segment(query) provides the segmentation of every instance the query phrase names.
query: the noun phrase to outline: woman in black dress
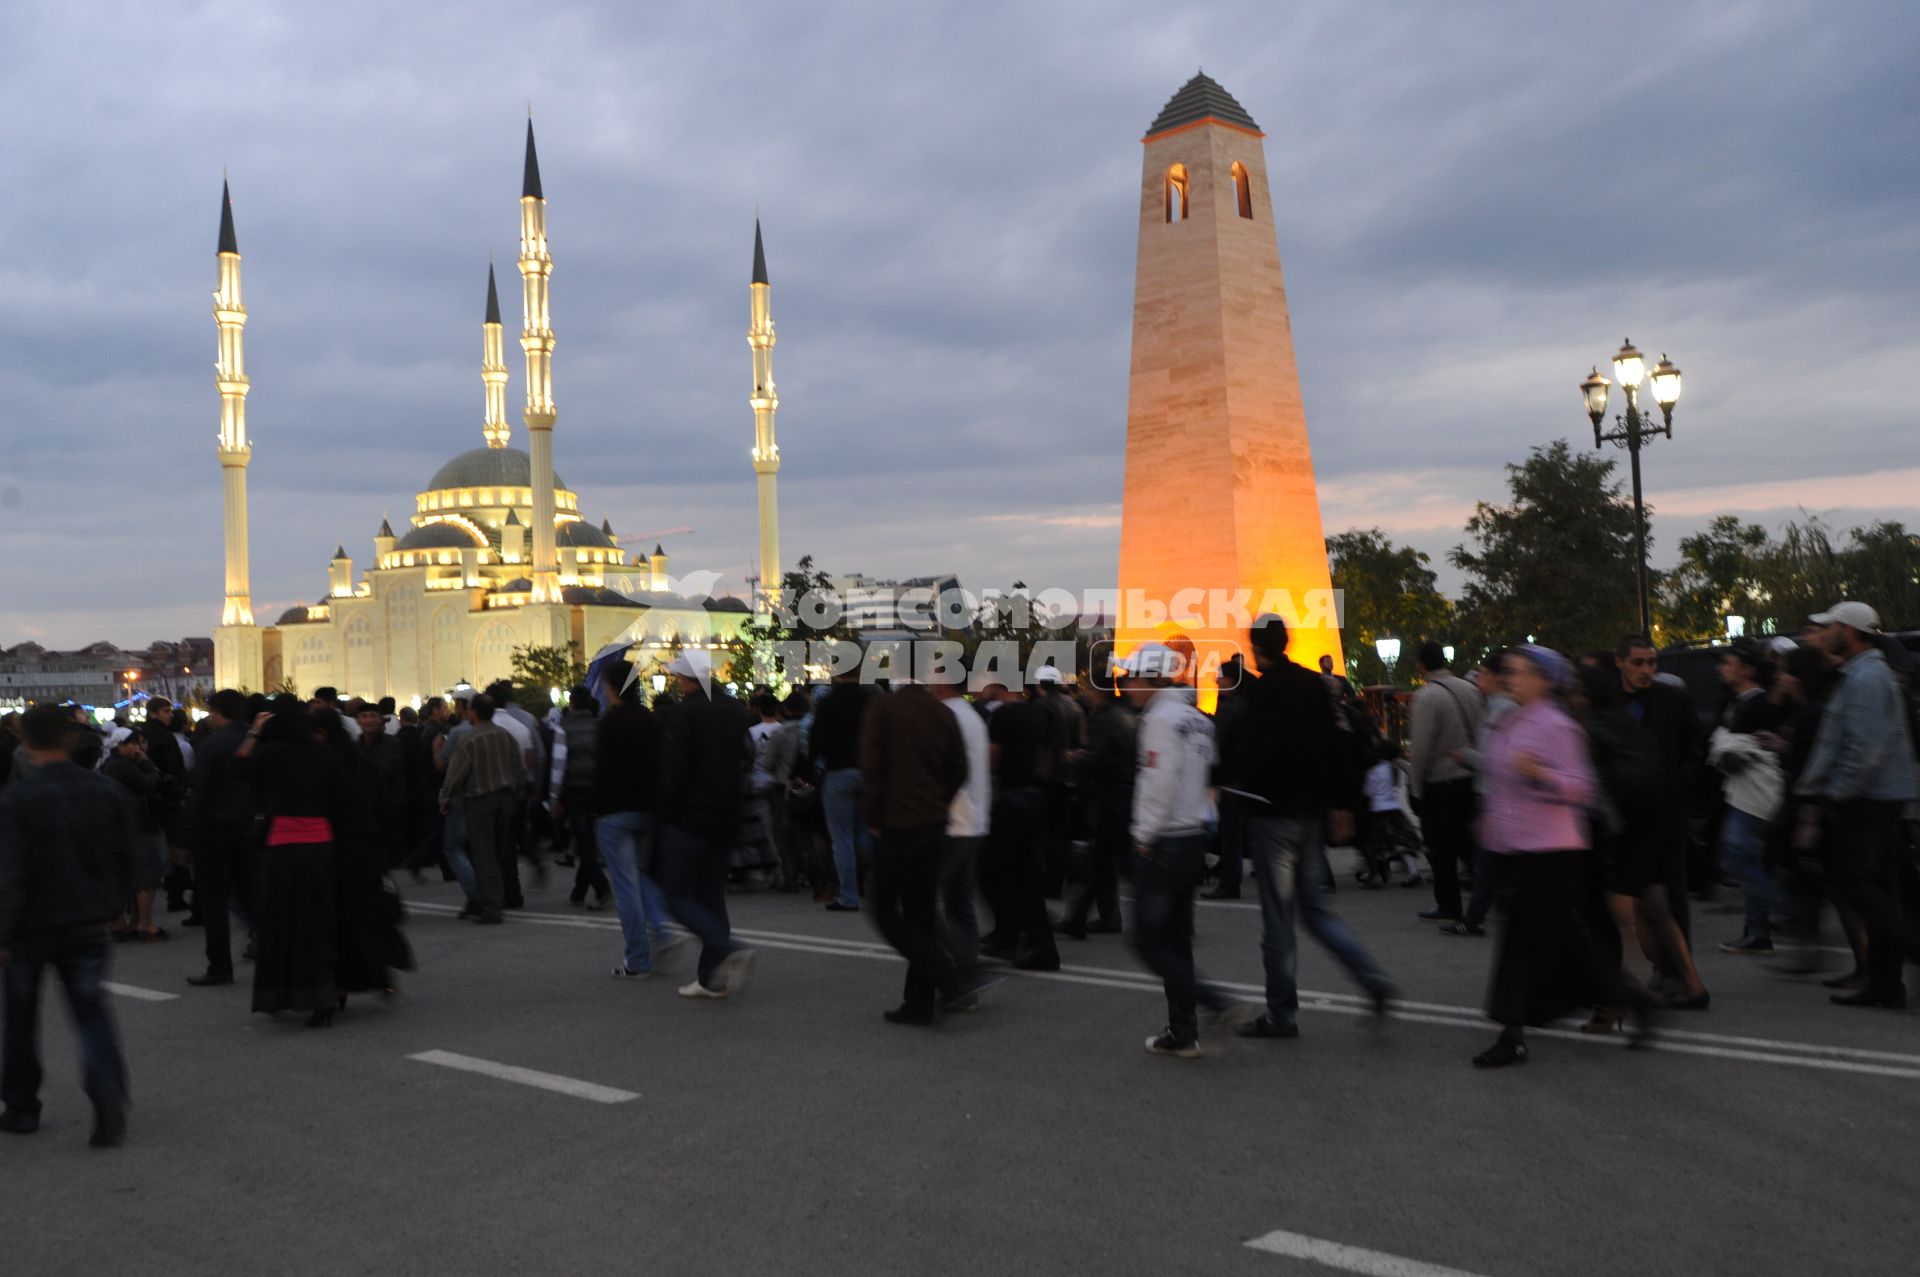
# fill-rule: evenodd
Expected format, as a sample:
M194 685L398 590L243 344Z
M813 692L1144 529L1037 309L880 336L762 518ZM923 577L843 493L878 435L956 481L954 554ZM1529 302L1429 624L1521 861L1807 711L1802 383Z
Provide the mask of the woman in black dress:
M257 718L237 754L253 770L259 803L266 823L261 859L261 887L256 920L256 962L252 1010L269 1014L285 1010L308 1013L307 1027L329 1026L337 1007L335 913L335 828L343 807L342 771L334 752L317 738L310 714L296 698L281 696L273 699L269 713Z
M334 833L335 977L339 1008L344 1009L350 992L394 992L390 958L404 943L397 938L385 882L387 836L381 824L383 813L382 784L368 751L352 741L338 712L325 709L314 714L316 730L339 766L342 782L341 805Z

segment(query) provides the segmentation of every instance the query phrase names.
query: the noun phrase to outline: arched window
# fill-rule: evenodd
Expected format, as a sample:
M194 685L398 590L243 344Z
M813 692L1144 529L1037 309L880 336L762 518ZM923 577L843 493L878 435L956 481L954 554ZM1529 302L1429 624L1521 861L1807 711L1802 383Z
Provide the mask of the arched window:
M1176 163L1169 168L1165 181L1165 216L1168 223L1187 219L1189 211L1188 189L1188 175L1184 164Z
M1235 189L1238 214L1241 218L1251 219L1253 215L1252 198L1249 172L1243 164L1237 161L1230 166Z

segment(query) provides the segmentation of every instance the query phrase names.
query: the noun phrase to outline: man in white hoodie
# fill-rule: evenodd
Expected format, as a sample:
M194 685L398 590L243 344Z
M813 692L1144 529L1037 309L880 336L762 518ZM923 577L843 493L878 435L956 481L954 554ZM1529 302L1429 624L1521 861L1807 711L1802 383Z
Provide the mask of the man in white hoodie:
M1164 981L1169 1023L1145 1044L1150 1052L1187 1059L1201 1056L1198 1008L1204 1005L1212 1015L1208 1037L1223 1036L1252 1016L1252 1008L1235 1002L1197 976L1192 955L1194 893L1203 876L1207 824L1211 815L1207 792L1213 760L1213 723L1197 709L1190 646L1183 654L1161 643L1147 643L1115 665L1127 697L1143 710L1138 727L1138 756L1130 832L1135 851L1133 945L1144 964Z

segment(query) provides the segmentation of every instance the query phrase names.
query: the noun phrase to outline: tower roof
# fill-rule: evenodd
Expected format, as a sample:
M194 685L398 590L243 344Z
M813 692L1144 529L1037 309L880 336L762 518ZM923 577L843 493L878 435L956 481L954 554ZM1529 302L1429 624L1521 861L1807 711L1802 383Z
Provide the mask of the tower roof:
M238 253L237 244L232 214L230 194L227 181L223 177L223 185L218 248L217 253Z
M390 538L394 536L389 520L383 516L378 535L382 537Z
M484 322L488 324L498 324L502 322L498 299L494 268L491 260L489 264L487 298Z
M610 537L614 534L610 523L610 517L602 519L601 531Z
M760 219L756 216L753 266L751 284L769 284L761 230Z
M348 558L346 553L343 544L336 547L336 551L333 557L336 561Z
M523 180L523 196L544 199L540 176L532 122L530 117L527 126L525 158Z
M1191 79L1170 99L1146 132L1149 137L1210 118L1259 132L1259 127L1237 100L1218 83L1202 72Z
M653 552L653 556L664 556L665 554L662 544L657 542Z
M517 516L517 511L510 508L504 526L513 526L515 527L524 526Z

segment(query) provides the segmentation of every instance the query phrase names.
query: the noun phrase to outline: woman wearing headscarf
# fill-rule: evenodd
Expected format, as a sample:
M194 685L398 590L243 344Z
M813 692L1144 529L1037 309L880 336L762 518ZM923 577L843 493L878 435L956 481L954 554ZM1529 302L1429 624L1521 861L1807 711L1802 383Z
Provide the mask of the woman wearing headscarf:
M1544 1025L1582 1006L1615 1005L1618 998L1635 1005L1644 1026L1646 996L1632 997L1608 972L1595 942L1590 908L1592 836L1588 811L1600 797L1584 731L1559 702L1574 677L1570 663L1558 653L1533 644L1513 648L1502 665L1507 689L1518 706L1489 733L1481 756L1485 778L1479 831L1483 846L1504 860L1512 889L1490 984L1487 1014L1503 1027L1499 1040L1472 1060L1476 1067L1494 1068L1526 1061L1525 1027Z
M256 921L256 963L252 1008L255 1012L306 1011L308 1028L329 1026L337 1008L335 912L335 829L345 803L342 770L334 752L319 738L308 710L296 697L276 696L268 713L256 719L236 754L254 771L256 793L266 820Z

